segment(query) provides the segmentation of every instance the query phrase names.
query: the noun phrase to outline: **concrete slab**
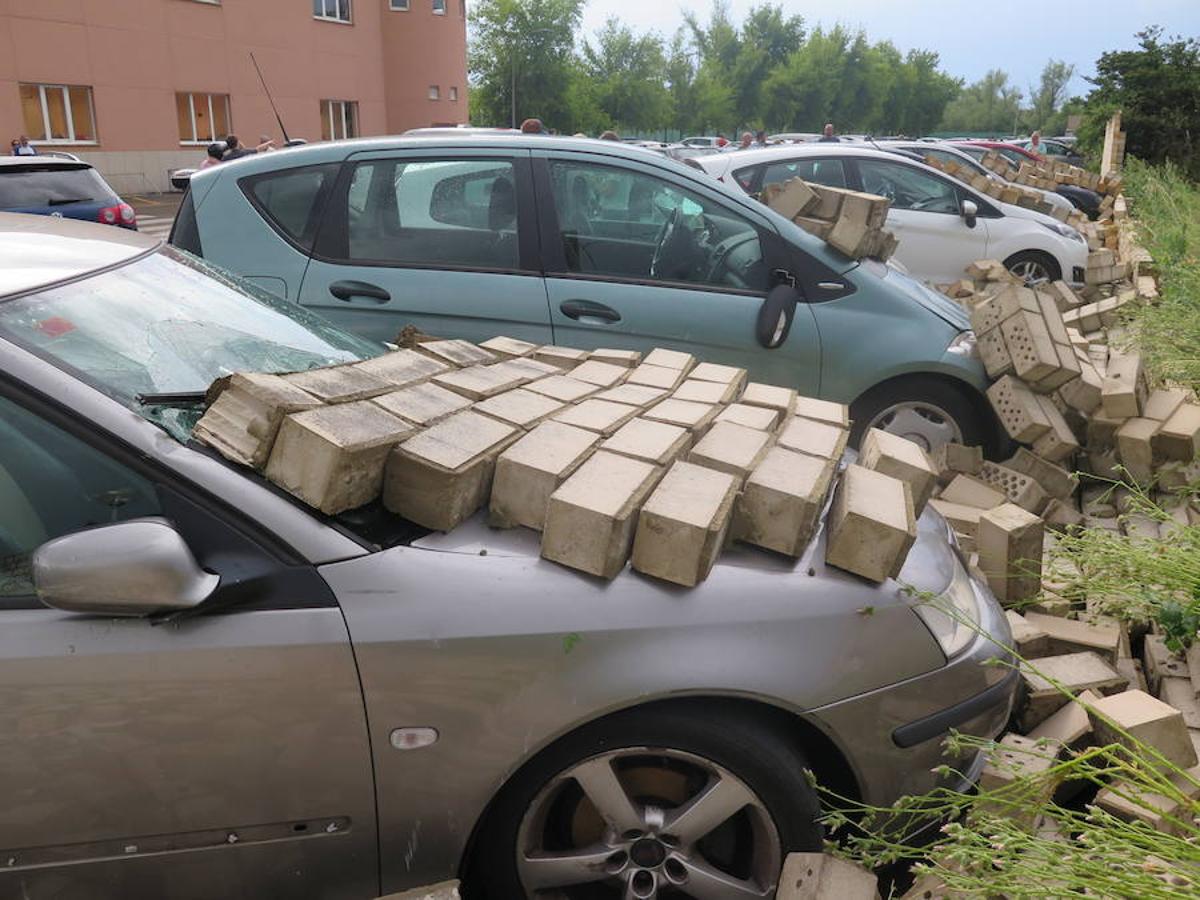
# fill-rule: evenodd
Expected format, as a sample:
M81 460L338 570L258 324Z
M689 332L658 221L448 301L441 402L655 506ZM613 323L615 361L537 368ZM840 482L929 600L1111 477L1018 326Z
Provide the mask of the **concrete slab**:
M668 392L663 389L626 383L602 391L594 395L597 399L646 409L668 396Z
M687 458L689 462L730 474L736 478L739 486L763 459L772 442L772 436L765 432L727 422L715 423L705 435L690 451Z
M671 392L681 384L685 377L685 373L678 369L642 363L630 372L628 379L629 383L664 389Z
M671 395L676 399L693 402L716 404L725 404L732 400L736 394L735 385L709 381L705 381L689 378L684 380Z
M426 381L434 375L447 371L451 367L444 363L410 349L400 349L354 364L353 367L387 383L392 389L405 387Z
M677 370L686 374L696 363L695 357L689 353L661 348L655 348L643 360L644 364Z
M848 431L837 426L801 417L794 417L785 423L778 437L779 444L785 448L827 459L840 459L846 447L848 439Z
M629 374L629 370L624 367L589 359L572 370L571 377L578 381L582 381L603 388L611 387L624 381Z
M747 427L770 432L775 430L778 424L780 415L779 411L764 407L755 406L739 403L735 403L723 408L716 418L716 422L727 421Z
M749 476L735 507L733 535L737 540L795 558L801 556L814 534L836 471L837 462L787 450L780 447L771 447L760 463Z
M910 486L905 482L857 465L849 465L842 474L827 521L826 563L878 583L897 576L916 538L916 527Z
M668 466L685 453L692 441L691 433L685 428L635 417L619 428L613 435L602 442L600 449L648 462L660 466Z
M392 414L421 427L426 427L452 414L467 408L471 405L471 400L461 395L432 383L422 383L373 398L373 402Z
M587 397L595 394L600 390L598 386L576 380L570 377L562 375L556 375L533 381L525 385L526 389L566 403L575 403Z
M902 437L879 429L870 429L864 434L859 453L858 464L867 468L906 481L912 490L915 516L920 516L936 485L937 472L925 450L917 444Z
M208 407L193 430L193 437L216 449L231 461L261 470L267 462L281 423L286 415L322 406L321 402L310 394L277 375L253 373L234 373L223 391Z
M793 415L797 403L798 395L796 390L767 384L751 382L745 388L739 402L747 405L763 407L776 410L781 413L781 418L787 418Z
M333 404L357 401L374 397L392 390L390 384L351 365L342 365L313 369L281 376L291 385L297 387L324 403Z
M540 424L501 453L497 459L489 506L491 525L504 528L522 526L539 531L543 529L550 496L593 452L600 438L596 433L549 420Z
M432 358L456 367L466 367L490 364L499 360L496 355L465 340L453 339L422 342L418 343L413 349Z
M622 426L642 411L637 407L589 398L576 405L568 407L553 416L553 420L609 436L613 434Z
M525 430L530 429L545 419L565 408L563 403L541 394L522 388L518 388L480 401L473 406L476 411Z
M486 366L479 365L466 368L453 370L434 376L432 380L436 384L475 401L481 400L515 388L527 382L529 379L505 369L498 368L494 365Z
M539 345L526 341L504 336L497 336L478 344L483 349L494 354L501 360L528 356L538 349Z
M686 428L697 438L704 434L721 410L718 405L703 404L667 398L652 406L643 416L648 419L676 425Z
M847 405L805 396L797 396L794 412L795 416L834 425L847 430L850 425L849 407Z
M595 360L628 368L634 368L640 363L642 354L638 351L607 348L600 348L590 352L590 358Z

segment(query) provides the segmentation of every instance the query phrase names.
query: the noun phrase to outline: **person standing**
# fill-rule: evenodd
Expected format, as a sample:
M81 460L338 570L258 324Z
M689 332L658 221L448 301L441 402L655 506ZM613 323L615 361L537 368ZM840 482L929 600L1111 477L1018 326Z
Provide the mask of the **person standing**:
M761 129L756 132L754 142L754 147L764 147L768 146L766 131Z
M223 161L223 156L227 146L222 142L214 142L209 144L206 150L206 156L198 168L202 170L218 164Z
M232 134L225 137L226 149L223 156L223 161L232 161L246 156L255 154L255 149L246 147L241 144L237 136Z
M1034 130L1030 138L1030 150L1035 154L1042 155L1042 148L1040 131Z
M836 136L833 124L828 122L824 127L822 137L818 139L821 142L841 142L840 138Z
M754 138L753 133L747 131L742 134L739 149L745 150L751 148Z
M37 155L36 149L29 142L27 135L21 135L18 140L14 143L12 151L12 156L32 156Z
M544 125L540 119L536 118L527 118L522 122L520 130L523 134L546 134L546 130Z
M715 146L719 149L725 149L730 143L726 136L722 133L718 133L715 143Z

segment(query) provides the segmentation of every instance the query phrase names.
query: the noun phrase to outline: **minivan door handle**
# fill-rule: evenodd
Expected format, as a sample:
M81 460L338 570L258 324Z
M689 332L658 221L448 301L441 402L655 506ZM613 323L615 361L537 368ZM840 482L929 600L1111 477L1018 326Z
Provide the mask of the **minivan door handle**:
M348 302L357 297L366 298L373 300L379 303L388 303L392 297L388 291L380 287L366 282L349 280L335 282L329 285L329 292L337 299Z
M597 319L609 324L614 324L621 321L621 316L618 311L604 304L586 300L573 299L567 300L560 304L560 310L566 316L574 320L589 319Z

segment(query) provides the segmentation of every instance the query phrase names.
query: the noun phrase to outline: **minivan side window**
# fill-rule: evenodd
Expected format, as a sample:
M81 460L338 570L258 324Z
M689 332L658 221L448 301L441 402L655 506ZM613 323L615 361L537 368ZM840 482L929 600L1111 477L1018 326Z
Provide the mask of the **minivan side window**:
M772 184L785 182L798 176L805 181L837 188L846 188L847 184L843 162L839 159L821 158L823 159L800 159L766 165L762 182L762 187Z
M512 161L500 159L428 160L417 161L390 159L360 162L354 167L346 196L346 261L398 265L442 266L481 269L515 270L519 268L518 224L515 169Z
M241 179L238 184L259 213L277 230L306 252L311 251L328 195L337 176L339 166L334 163L287 169Z
M873 159L859 159L858 164L864 192L886 197L892 201L892 207L896 209L959 215L960 211L958 191L949 181L910 166Z

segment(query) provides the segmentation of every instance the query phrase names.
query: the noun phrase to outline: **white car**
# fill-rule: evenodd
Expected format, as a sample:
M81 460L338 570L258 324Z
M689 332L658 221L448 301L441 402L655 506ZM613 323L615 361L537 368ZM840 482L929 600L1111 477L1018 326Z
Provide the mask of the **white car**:
M1081 286L1089 252L1084 237L1075 229L1041 213L996 200L920 162L878 149L834 143L820 143L761 148L696 159L696 163L711 175L751 193L798 176L806 181L885 196L893 202L886 223L900 241L895 257L916 279L940 284L963 278L966 265L978 259L998 259L1030 285L1059 279Z

